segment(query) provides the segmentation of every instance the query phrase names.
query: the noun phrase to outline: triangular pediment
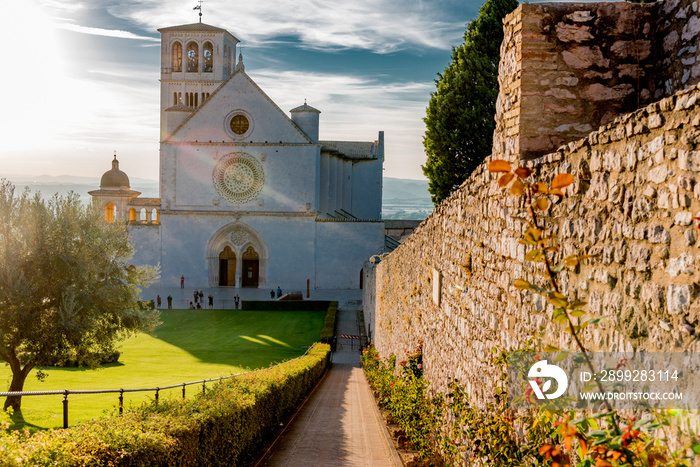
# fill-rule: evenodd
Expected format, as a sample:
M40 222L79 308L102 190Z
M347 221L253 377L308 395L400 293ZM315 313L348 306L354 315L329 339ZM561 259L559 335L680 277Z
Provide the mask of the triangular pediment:
M312 142L243 70L236 70L222 85L164 141L169 142L251 142L258 143L262 142L296 144L311 144ZM249 129L243 134L236 134L230 128L231 116L241 113L249 122Z

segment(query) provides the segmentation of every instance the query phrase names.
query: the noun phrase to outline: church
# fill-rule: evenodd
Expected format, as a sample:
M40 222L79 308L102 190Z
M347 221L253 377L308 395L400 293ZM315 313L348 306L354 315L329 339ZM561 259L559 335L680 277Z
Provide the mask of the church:
M192 287L283 287L287 290L304 290L308 283L314 289L349 289L361 287L361 265L384 248L385 239L384 223L381 219L382 177L384 154L383 132L379 131L376 141L328 141L319 139L320 111L304 102L285 114L246 73L241 55L236 62L238 39L226 30L199 22L159 29L161 36L160 163L159 198L144 198L132 187L115 154L111 169L102 176L99 190L90 191L94 204L104 212L105 222L127 222L136 251L133 265L160 265L160 287L178 286L182 275Z

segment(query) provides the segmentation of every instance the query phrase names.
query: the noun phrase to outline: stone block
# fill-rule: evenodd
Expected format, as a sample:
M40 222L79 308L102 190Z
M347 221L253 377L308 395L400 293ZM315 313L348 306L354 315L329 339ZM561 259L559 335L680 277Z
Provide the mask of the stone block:
M692 285L674 285L672 284L667 287L666 302L666 308L668 313L672 315L683 314L687 313L689 309L692 295Z
M670 243L671 237L669 231L665 229L662 225L657 225L651 224L648 229L647 235L649 242L654 243Z
M681 211L674 216L674 223L675 225L686 226L690 225L692 222L692 213L689 211Z
M669 260L667 270L668 274L672 277L676 277L680 274L694 274L696 269L695 266L695 260L693 256L687 253L684 253L679 256Z
M700 151L688 150L682 149L678 149L678 165L680 169L684 170L697 172L700 171Z
M658 184L665 182L668 176L668 166L664 164L657 167L651 170L648 175L647 179L652 182Z

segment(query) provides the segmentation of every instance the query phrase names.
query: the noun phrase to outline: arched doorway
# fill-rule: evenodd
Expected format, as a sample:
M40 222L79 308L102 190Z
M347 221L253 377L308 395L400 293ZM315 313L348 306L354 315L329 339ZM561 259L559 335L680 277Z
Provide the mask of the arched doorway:
M259 283L259 255L252 246L249 246L242 255L242 267L243 271L242 278L242 287L258 287Z
M236 264L236 256L230 246L226 246L219 255L219 286L235 286Z
M209 277L209 286L214 287L227 285L238 287L266 287L267 262L269 261L269 253L263 238L256 230L245 224L238 222L234 222L221 227L213 234L208 243L206 251L206 258ZM223 275L221 259L226 259L226 274ZM222 255L228 249L231 253Z

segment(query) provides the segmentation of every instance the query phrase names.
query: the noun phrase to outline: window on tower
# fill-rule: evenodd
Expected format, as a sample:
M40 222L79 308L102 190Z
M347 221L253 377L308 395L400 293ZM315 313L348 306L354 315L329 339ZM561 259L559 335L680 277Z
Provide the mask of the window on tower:
M187 47L187 72L197 72L199 67L198 62L198 45L194 42L190 42Z
M172 49L172 72L182 72L182 45L178 42L174 42Z
M203 50L203 61L204 59L203 68L203 72L212 72L213 68L213 45L209 42L205 42Z

